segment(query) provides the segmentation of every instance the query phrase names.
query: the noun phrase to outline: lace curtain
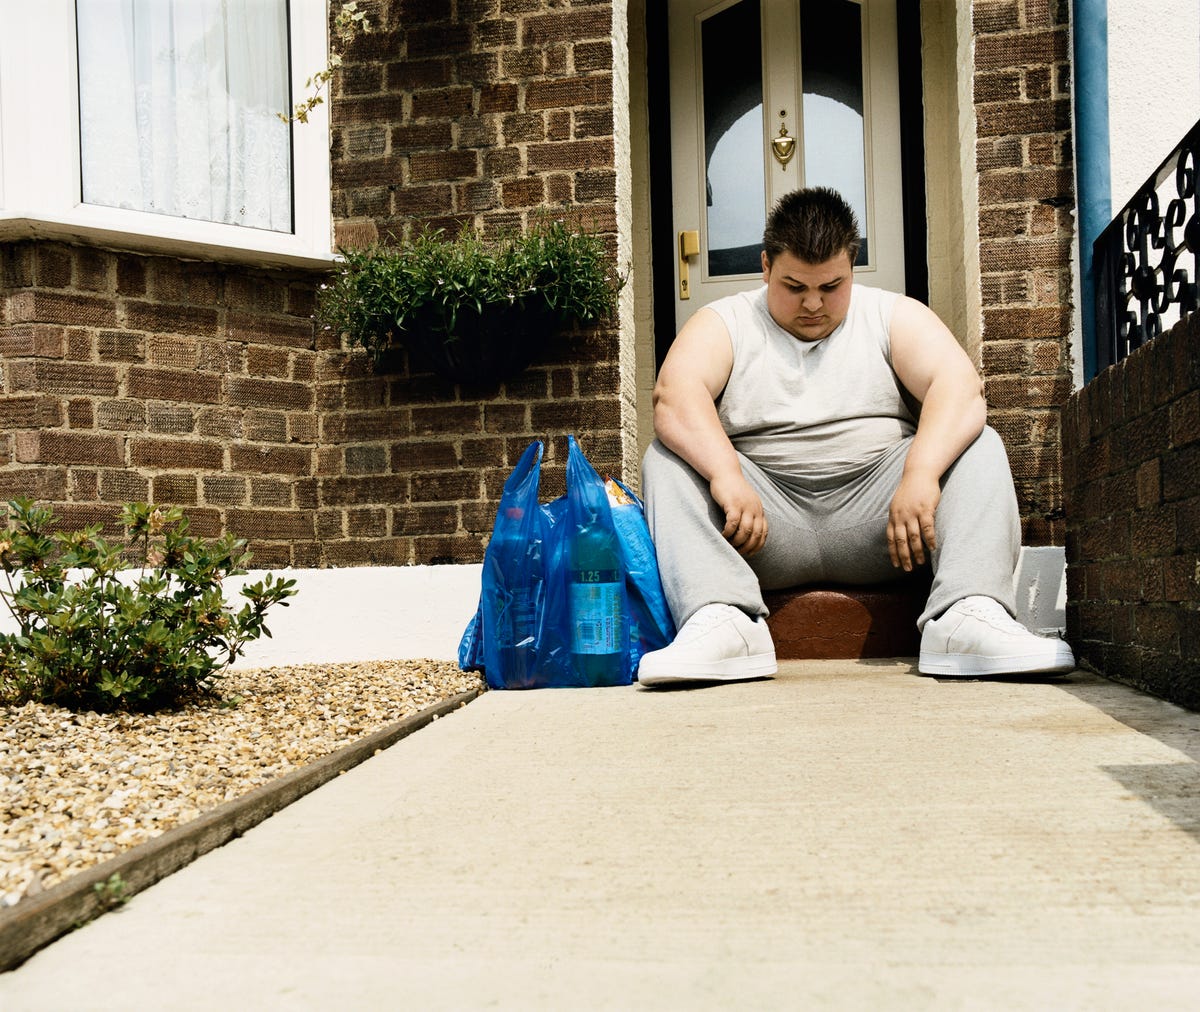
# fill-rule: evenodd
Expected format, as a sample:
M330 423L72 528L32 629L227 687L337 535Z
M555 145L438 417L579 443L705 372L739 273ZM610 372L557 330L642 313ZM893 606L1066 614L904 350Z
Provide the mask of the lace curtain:
M293 231L290 128L276 117L290 108L287 17L287 0L77 0L83 202L286 232Z

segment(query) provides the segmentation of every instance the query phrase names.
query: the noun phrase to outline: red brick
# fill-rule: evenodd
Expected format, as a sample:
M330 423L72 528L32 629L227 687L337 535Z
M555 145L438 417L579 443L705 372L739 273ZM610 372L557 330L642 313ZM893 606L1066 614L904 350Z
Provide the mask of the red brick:
M315 536L314 515L308 511L230 508L227 513L229 527L241 537L252 539L283 540L310 539Z
M364 445L348 446L344 448L344 469L347 474L374 474L383 473L388 470L388 448L379 444Z
M1068 55L1068 35L1063 29L1013 34L980 36L975 41L975 66L978 71L1026 65L1066 62Z
M1189 392L1170 406L1171 441L1174 447L1181 447L1200 440L1200 388Z
M128 370L127 389L129 396L146 400L182 401L192 403L218 403L221 399L221 377L191 371L167 369L144 366L133 366Z
M213 475L203 477L203 492L206 503L217 505L240 505L246 501L248 483L245 477L233 475Z
M313 391L309 385L290 381L261 379L244 377L230 377L228 381L228 403L233 406L256 407L274 407L284 409L304 410L313 408Z
M72 279L72 258L69 249L57 245L39 244L35 254L35 262L37 273L37 284L44 287L63 288L70 287Z
M30 468L0 469L0 501L21 497L28 497L41 501L65 500L67 484L67 470L61 467L36 467Z
M980 176L979 197L981 206L1004 204L1028 203L1048 199L1073 199L1073 182L1071 171L1065 168L1031 168L1014 171L1002 169L982 169Z
M125 318L130 329L161 333L180 333L198 335L212 334L218 326L218 315L215 309L144 302L128 301L125 305Z
M322 505L330 506L341 505L359 505L369 503L403 503L408 497L408 478L400 475L323 478L320 483L320 500Z
M128 296L144 295L146 291L146 260L142 257L131 255L117 255L117 275L116 290L119 295Z
M574 68L578 73L585 73L597 71L611 71L613 67L613 54L611 40L576 43L573 48Z
M1010 0L992 3L985 0L977 0L972 9L973 29L976 34L1007 32L1020 27L1018 5Z
M101 470L99 474L99 497L102 501L127 503L131 502L150 501L149 484L147 479L133 471L123 468L119 470Z
M395 509L393 521L393 535L411 535L452 534L458 530L456 505L412 505L414 506Z
M452 77L452 61L447 58L439 58L422 60L408 59L401 62L388 63L385 68L385 81L387 90L392 91L418 90L449 84ZM338 109L342 103L337 103L333 108Z
M416 407L412 409L411 431L415 435L429 435L449 433L458 434L478 433L482 429L480 411L477 405L466 404L431 407Z
M184 474L155 475L151 482L151 496L153 502L165 505L194 505L198 502L197 491L197 480L195 476Z
M261 473L299 475L307 475L311 473L312 465L312 452L309 448L272 446L265 444L255 446L235 445L230 447L231 470L238 473Z
M321 418L321 440L328 443L388 441L406 436L410 433L411 415L406 411L398 408L380 411L330 413Z
M39 396L35 394L24 394L20 395L0 395L0 429L8 429L35 428L41 426L53 427L61 424L61 405L57 399Z
M46 360L14 362L6 368L11 392L31 391L36 393L65 395L76 394L103 396L116 396L118 386L116 369L112 366L61 362Z
M1176 556L1166 559L1164 565L1164 599L1168 601L1200 601L1200 559L1194 554Z
M389 124L403 121L404 115L404 105L403 96L399 94L341 99L332 105L332 120L335 127L351 124L364 123L378 123Z
M84 246L77 246L73 256L76 260L76 285L86 292L106 292L112 284L113 266L113 255L106 250L91 250Z
M92 400L81 398L70 400L67 406L67 416L69 427L73 429L89 429L94 427L94 421L95 415Z
M531 424L534 431L572 431L578 433L609 429L618 429L620 425L619 406L614 400L597 401L564 401L545 404L535 404L531 406Z
M1193 443L1181 449L1165 453L1153 462L1161 465L1162 497L1168 501L1181 499L1193 495L1200 486L1200 445Z
M249 374L255 377L288 378L290 374L290 358L288 350L284 348L257 345L248 347L246 351L246 367Z
M402 538L373 538L361 540L329 541L324 546L324 556L329 565L336 566L383 565L405 565L410 563L410 540Z
M413 539L414 563L418 565L476 564L482 560L484 552L484 543L481 538L468 535L451 537L418 537Z
M410 178L417 183L454 179L475 176L479 170L477 153L471 150L450 150L438 152L417 152L410 156Z
M477 473L456 471L417 474L412 477L411 494L413 502L457 501L475 499L480 496L480 481Z
M1070 126L1071 113L1069 101L1065 99L1048 99L1037 101L996 102L976 107L978 137L1042 133L1067 130Z
M0 354L9 357L31 357L61 359L65 353L65 332L62 327L42 324L30 324L0 329Z
M519 89L515 84L505 83L486 85L480 89L479 112L482 115L490 113L516 113L519 108ZM506 131L506 136L510 141L516 139Z
M1071 332L1071 309L1067 307L984 308L984 340L1004 339L1062 338Z
M145 353L145 335L118 330L106 330L100 332L97 337L98 353L101 360L126 361L132 362L143 360Z
M974 100L976 104L1016 100L1020 99L1022 92L1021 86L1022 78L1019 70L1007 68L1000 71L976 74L973 84Z
M470 115L473 111L473 89L469 86L454 87L416 92L412 98L412 117L417 120L428 118L445 119Z
M283 412L252 409L247 411L243 417L243 429L245 437L251 441L281 443L287 441L287 415Z
M542 109L559 109L611 104L613 100L612 78L609 73L579 77L531 82L526 86L525 109L531 111Z
M609 6L589 10L585 8L559 13L549 13L524 19L522 30L522 44L526 46L539 45L551 42L577 42L589 39L610 39L612 31L612 13Z
M294 348L314 348L314 326L312 321L286 316L275 316L234 312L230 311L227 315L226 339L237 342L281 345Z
M85 464L119 466L125 463L124 441L122 437L59 431L24 431L15 434L15 453L17 461L23 463Z
M131 466L180 470L197 469L218 471L223 469L224 449L219 443L195 440L157 439L133 436L130 441L130 462Z
M408 123L391 127L391 143L394 152L405 152L420 149L443 149L449 147L452 142L451 123L439 122Z
M1137 468L1136 476L1137 502L1139 509L1159 504L1162 498L1161 477L1161 459L1155 458L1144 463Z

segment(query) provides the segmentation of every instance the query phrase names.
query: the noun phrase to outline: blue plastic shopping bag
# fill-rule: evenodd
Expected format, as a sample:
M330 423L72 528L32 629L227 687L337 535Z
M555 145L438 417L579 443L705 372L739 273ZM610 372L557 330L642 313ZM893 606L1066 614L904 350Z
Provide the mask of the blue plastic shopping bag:
M568 440L567 495L544 505L538 504L538 485L543 449L541 442L531 443L505 484L490 543L485 554L480 603L459 644L459 664L465 669L482 669L490 688L590 686L631 684L643 653L667 645L674 635L640 501L620 483L601 480L572 436Z

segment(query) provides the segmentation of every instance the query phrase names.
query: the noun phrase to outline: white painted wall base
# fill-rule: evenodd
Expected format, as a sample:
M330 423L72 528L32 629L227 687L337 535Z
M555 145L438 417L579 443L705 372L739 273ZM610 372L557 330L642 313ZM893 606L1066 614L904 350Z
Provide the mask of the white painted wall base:
M1017 618L1032 631L1049 635L1065 630L1066 590L1066 570L1065 549L1061 547L1023 547L1015 576Z
M482 565L367 567L275 571L279 576L296 580L299 593L288 601L289 606L268 611L267 624L273 636L254 642L234 666L239 668L304 663L413 658L456 659L459 640L479 601ZM265 574L261 570L227 583L227 598L234 599L242 581L255 582Z
M266 666L291 663L421 657L456 660L459 640L478 603L482 567L478 565L454 566L367 568L285 571L288 577L297 579L300 592L287 609L276 609L267 620L274 638L255 643L237 666ZM1065 553L1062 548L1023 548L1015 579L1018 619L1034 631L1051 634L1065 628Z
M272 571L281 577L296 579L299 592L286 608L276 607L266 617L272 636L252 643L235 668L264 667L304 663L416 658L456 660L459 640L478 603L482 569L480 565L449 566L371 567ZM1023 548L1016 576L1018 619L1035 631L1051 634L1065 628L1065 554L1062 548L1028 548ZM226 597L236 604L242 583L263 578L262 570L226 582ZM0 629L10 631L15 627L10 617L4 614Z

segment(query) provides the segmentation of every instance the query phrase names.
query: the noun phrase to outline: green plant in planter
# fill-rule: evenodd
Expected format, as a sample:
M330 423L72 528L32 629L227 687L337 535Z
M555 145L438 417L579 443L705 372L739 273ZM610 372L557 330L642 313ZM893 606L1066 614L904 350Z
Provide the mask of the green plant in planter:
M225 603L220 585L224 577L243 573L250 558L245 541L231 535L209 542L189 535L187 522L180 509L137 503L125 505L121 517L129 544L116 546L99 537L100 524L68 533L50 533L54 515L26 498L9 502L7 530L0 530L0 565L8 581L0 594L19 627L17 632L0 634L0 703L48 702L75 709L116 710L152 710L215 694L215 680L252 639L271 634L264 624L265 610L295 594L295 581L266 578L241 590L246 603L236 612Z
M403 245L341 251L346 264L318 293L315 315L319 323L365 349L378 367L398 344L406 346L420 365L459 381L487 380L513 374L526 366L554 330L610 319L626 279L615 269L601 239L557 220L539 222L527 233L490 243L468 228L450 239L440 230L423 233Z

